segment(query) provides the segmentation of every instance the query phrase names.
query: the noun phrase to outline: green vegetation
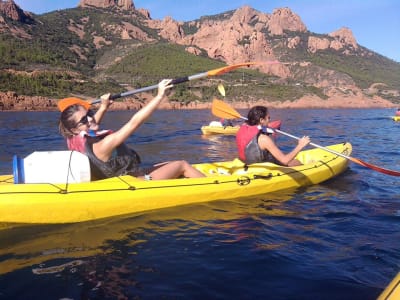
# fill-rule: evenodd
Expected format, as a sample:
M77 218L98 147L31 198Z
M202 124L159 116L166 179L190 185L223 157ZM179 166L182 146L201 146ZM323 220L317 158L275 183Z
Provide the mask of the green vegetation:
M44 72L32 75L14 74L8 72L0 71L0 91L4 92L11 91L16 91L18 94L32 96L44 96L58 98L66 97L71 94L79 94L94 97L106 92L120 92L121 88L117 84L112 82L100 83L92 82L94 81L79 80L67 73Z
M158 43L156 44L144 45L136 49L120 61L109 68L105 73L109 76L115 78L120 82L129 83L139 87L153 84L163 78L171 78L182 77L224 66L225 64L211 59L191 54L185 51L184 47L165 43Z
M231 10L219 14L213 15L202 16L199 20L202 21L210 21L208 20L215 21L222 21L231 18L235 12L235 10Z
M24 70L29 69L33 65L37 65L60 66L64 66L64 61L59 52L53 51L46 46L48 44L37 40L20 40L7 35L0 35L0 64L3 69L8 68L12 68L18 70Z
M362 88L368 88L372 83L383 82L390 88L400 89L400 64L395 64L390 60L377 54L373 55L372 59L365 59L365 57L350 55L338 55L329 51L323 52L314 54L316 55L309 56L309 61L310 61L320 66L340 72L351 76L358 86Z
M279 47L280 40L273 40L274 48L283 61L307 61L321 67L341 73L349 75L360 88L364 89L369 87L374 83L381 82L386 84L388 88L400 89L400 64L378 54L374 53L363 47L358 48L357 55L353 54L346 55L342 53L347 50L351 53L351 49L343 49L336 51L332 49L310 53L307 48L307 41L311 33L297 33L300 38L300 43L296 49L290 49ZM327 36L312 34L315 36L328 39L333 39Z

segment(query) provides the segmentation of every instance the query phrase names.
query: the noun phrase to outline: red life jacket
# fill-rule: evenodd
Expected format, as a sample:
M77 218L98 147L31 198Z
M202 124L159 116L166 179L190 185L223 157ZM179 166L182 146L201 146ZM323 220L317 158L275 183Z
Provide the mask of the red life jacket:
M239 158L243 161L246 161L246 156L245 151L247 146L253 138L259 135L260 131L259 127L257 126L249 126L249 125L245 123L240 126L240 127L236 135L236 141L239 154Z
M91 177L95 179L101 179L128 174L135 176L141 176L144 171L140 167L141 160L138 154L124 143L120 144L114 151L115 154L106 162L99 160L93 152L93 144L104 138L113 132L110 130L104 130L102 131L93 132L89 134L83 131L79 134L67 139L68 148L85 154L89 157L91 172Z

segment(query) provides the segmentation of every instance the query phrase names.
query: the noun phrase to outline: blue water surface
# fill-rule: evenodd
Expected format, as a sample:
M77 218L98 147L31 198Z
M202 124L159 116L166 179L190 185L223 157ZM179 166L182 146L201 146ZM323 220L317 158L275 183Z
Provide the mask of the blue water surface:
M322 184L255 197L191 205L78 224L20 226L0 228L0 299L328 299L375 299L400 269L400 180L350 162L348 170L340 176ZM297 136L309 135L314 143L324 146L347 141L353 144L353 156L378 166L400 171L400 123L389 119L394 112L389 109L288 109L282 110L272 109L271 118L282 120L282 130ZM185 159L192 163L227 160L237 157L234 136L202 136L199 128L214 119L209 110L179 110L175 111L157 111L128 142L140 153L145 164L177 159ZM34 151L65 150L65 143L57 132L57 112L1 112L0 117L0 174L12 174L12 155L26 156ZM108 112L103 124L105 128L117 129L133 115L134 111ZM296 143L294 139L278 135L277 142L284 151L290 151Z

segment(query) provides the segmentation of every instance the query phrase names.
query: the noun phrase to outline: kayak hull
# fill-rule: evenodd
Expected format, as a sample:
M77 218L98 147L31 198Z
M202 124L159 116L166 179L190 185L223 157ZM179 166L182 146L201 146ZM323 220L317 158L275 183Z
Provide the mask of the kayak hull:
M232 199L259 195L286 189L302 187L320 183L336 176L347 168L348 160L342 157L320 149L311 149L300 152L296 157L306 165L294 167L285 167L267 163L254 164L247 167L238 159L232 161L197 164L192 165L207 175L203 178L183 178L179 179L144 181L131 176L124 176L83 183L74 183L48 184L44 183L26 184L14 184L12 175L0 175L0 223L74 223L176 206L217 200ZM351 154L352 146L348 143L343 143L326 147L347 156Z
M202 133L205 135L219 134L230 135L236 135L237 131L239 130L239 126L202 126L201 129Z

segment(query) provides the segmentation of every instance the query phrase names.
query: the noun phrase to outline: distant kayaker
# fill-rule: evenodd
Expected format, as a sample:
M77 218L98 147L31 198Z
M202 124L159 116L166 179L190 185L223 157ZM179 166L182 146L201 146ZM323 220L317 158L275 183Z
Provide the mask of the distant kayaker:
M398 108L395 114L396 116L400 116L400 108Z
M307 135L299 139L298 144L291 152L284 154L277 146L266 129L270 118L267 107L263 106L255 106L248 111L247 121L242 124L236 135L236 140L240 159L247 164L262 162L272 162L280 165L291 166L302 165L295 157L304 147L310 143L310 139Z
M220 121L223 127L229 127L227 126L232 127L234 126L232 120L228 119L221 119Z
M89 158L91 167L91 171L93 179L102 179L129 174L140 178L157 180L183 177L205 177L202 173L183 160L167 162L159 164L147 170L140 167L140 158L138 154L124 143L150 116L156 109L161 102L165 95L165 91L172 87L170 79L164 79L158 85L158 94L146 105L134 114L128 122L119 129L115 131L108 130L101 132L97 131L99 122L104 113L112 102L109 98L111 94L106 94L101 97L101 102L100 109L102 114L92 114L90 110L90 103L77 98L71 102L70 98L60 100L58 105L61 111L59 126L60 133L67 139L68 149L78 151L86 154ZM90 133L91 129L96 132Z

